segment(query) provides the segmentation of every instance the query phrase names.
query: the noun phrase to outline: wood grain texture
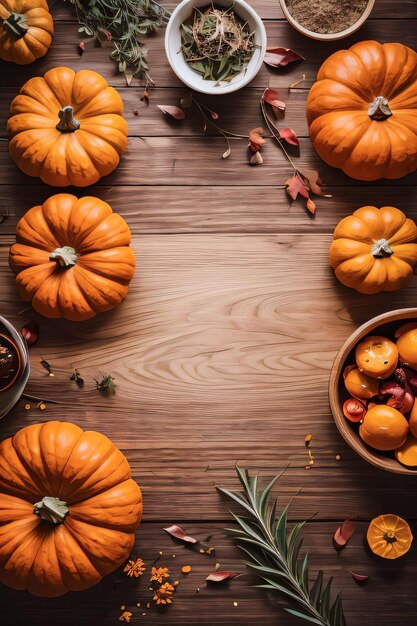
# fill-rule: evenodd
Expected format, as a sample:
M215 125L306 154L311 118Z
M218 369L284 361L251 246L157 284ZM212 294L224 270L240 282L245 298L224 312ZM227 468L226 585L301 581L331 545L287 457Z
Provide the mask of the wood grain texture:
M185 91L165 61L162 32L146 41L155 84L148 108L142 102L139 81L129 89L108 58L109 50L88 45L84 56L79 56L77 27L70 7L60 2L55 5L56 35L49 55L28 67L17 69L1 62L0 139L6 139L5 125L11 100L27 79L57 65L96 69L121 91L129 126L130 144L118 170L94 188L74 193L95 195L109 202L130 224L139 267L126 301L114 311L82 324L40 319L40 340L31 350L32 373L26 392L62 403L48 402L46 413L19 404L0 424L0 439L25 425L50 419L70 420L109 435L127 456L144 495L144 521L137 535L136 554L153 561L163 549L165 561L176 572L184 562L193 565L192 575L182 578L175 604L165 613L135 607L137 602L147 601L146 582L127 581L113 588L117 573L90 590L49 602L0 586L1 620L15 625L106 626L119 623L121 604L134 612L131 624L209 626L301 625L276 599L250 587L254 581L246 575L222 587L207 588L203 580L218 560L223 568L242 571L241 556L222 530L229 523L228 504L216 493L216 484L237 489L234 462L259 470L266 481L289 464L278 486L284 505L292 498L291 520L315 516L305 529L305 544L311 553L313 572L320 566L335 577L335 591L343 588L348 626L401 626L415 623L416 545L409 556L395 564L373 560L363 544L368 520L382 512L399 513L416 525L417 480L380 472L358 457L340 438L329 411L327 392L330 367L340 345L357 326L374 315L395 308L415 305L416 279L403 292L366 297L340 286L335 280L326 258L336 222L359 206L393 204L417 219L417 174L399 181L359 184L320 162L310 146L304 112L306 97L320 64L332 52L362 39L397 40L416 48L417 7L415 0L377 0L372 17L361 31L346 41L325 45L303 38L286 23L276 0L255 0L251 3L266 21L269 44L295 48L307 61L273 73L265 67L248 88L224 98L199 96L200 101L220 113L220 126L240 135L261 123L258 100L269 80L288 104L281 124L292 127L302 139L297 164L319 170L333 198L319 199L316 218L309 217L301 200L291 204L282 186L292 171L277 146L270 141L263 151L266 164L256 168L247 165L247 140L233 139L231 158L222 161L224 142L211 127L204 139L198 112L188 109L186 121L179 123L163 118L155 104L176 104ZM10 214L0 225L0 311L18 327L33 315L17 297L7 258L18 218L31 206L62 190L48 187L20 173L9 158L6 141L0 140L0 215ZM212 558L173 544L161 528L178 521L200 539L212 535L217 554ZM351 515L363 520L347 548L338 554L330 540L339 521ZM106 370L115 377L119 388L115 397L105 398L94 389L94 377ZM79 368L87 382L82 390L68 380L72 367ZM303 438L311 432L314 466L306 472L307 454ZM371 575L366 587L357 587L347 570ZM60 370L50 379L39 363L42 356ZM307 79L298 90L288 93L288 84L306 74Z

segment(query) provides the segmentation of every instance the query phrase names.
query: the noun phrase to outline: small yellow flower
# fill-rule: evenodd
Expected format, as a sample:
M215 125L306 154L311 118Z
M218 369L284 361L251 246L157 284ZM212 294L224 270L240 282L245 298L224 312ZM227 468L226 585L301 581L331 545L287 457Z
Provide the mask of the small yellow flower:
M136 561L130 560L128 562L123 570L128 576L137 578L142 575L145 570L145 563L141 558L137 558Z
M154 593L153 599L157 605L161 604L164 605L171 604L172 600L171 596L172 596L174 591L174 587L170 583L166 582Z
M169 569L166 567L152 567L150 582L155 581L159 583L163 583L163 578L168 578L169 576Z
M124 611L120 617L119 616L119 621L124 621L129 622L131 621L132 613L127 611Z

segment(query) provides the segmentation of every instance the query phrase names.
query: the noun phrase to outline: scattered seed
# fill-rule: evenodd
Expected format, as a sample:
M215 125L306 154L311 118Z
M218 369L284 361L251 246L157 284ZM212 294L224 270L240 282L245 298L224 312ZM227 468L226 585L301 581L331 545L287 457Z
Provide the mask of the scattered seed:
M179 585L179 581L177 580L175 581L174 582L174 586L178 586Z
M306 470L310 470L311 469L311 465L306 465L305 468Z
M121 611L123 611L127 608L126 607L125 605L121 605L120 608Z
M140 607L141 605L141 604L139 601L137 604L137 607Z
M220 564L218 561L215 566L215 570L218 570L220 568Z
M32 408L31 407L30 403L26 403L24 407L26 411L28 411Z
M150 609L150 605L151 606L149 602L148 602L146 606L147 609Z
M173 553L172 558L175 558L177 556L174 554Z
M181 570L183 574L187 574L191 572L192 569L190 565L184 565Z
M341 459L341 457L338 453L335 458L336 458L337 461L340 461Z
M162 555L163 555L163 551L159 551L159 554Z
M308 447L312 439L312 435L310 434L309 434L305 436L305 446Z
M234 602L233 604L235 608L236 607L238 606L238 602Z
M42 411L45 411L46 410L46 406L45 402L42 401L38 403L37 408Z
M196 593L199 593L200 591L200 590L198 587L196 590Z

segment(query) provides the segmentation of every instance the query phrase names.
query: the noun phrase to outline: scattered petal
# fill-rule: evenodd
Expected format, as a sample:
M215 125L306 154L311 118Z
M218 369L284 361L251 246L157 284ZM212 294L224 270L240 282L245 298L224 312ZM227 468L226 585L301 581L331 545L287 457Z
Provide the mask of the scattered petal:
M314 215L316 210L316 205L312 199L310 197L307 201L306 206L309 212Z
M296 175L292 177L285 182L287 192L293 200L297 200L296 199L299 193L300 194L308 198L308 191L304 183L300 177Z
M262 95L262 100L267 103L276 108L284 111L286 107L285 103L280 100L278 92L270 88L266 88Z
M351 575L355 581L356 581L359 583L366 581L369 577L368 575L364 575L356 573L350 570L348 570Z
M264 62L268 65L275 68L280 67L285 67L289 64L301 60L305 60L303 56L289 48L277 47L268 47L264 58Z
M285 140L288 144L296 146L299 146L299 141L297 136L295 132L290 128L283 128L285 129L279 130L279 134L281 138Z
M263 158L260 152L258 151L251 156L251 157L249 161L251 165L259 165L263 163Z
M119 616L119 621L131 622L132 613L128 611L124 611L120 617Z
M166 115L168 115L174 119L179 120L183 120L185 117L185 112L181 109L179 107L170 105L155 105Z
M219 583L217 582L222 582L226 580L234 578L239 575L237 572L231 571L216 571L207 576L205 580L207 581L214 582Z
M256 127L258 128L251 129L248 134L249 144L250 149L254 152L256 152L260 150L262 146L266 143L266 141L263 136L265 133L264 129L260 127Z
M28 346L34 345L37 341L39 337L39 324L35 319L31 319L30 321L23 326L21 330L21 334L26 341Z
M184 565L181 569L181 570L183 574L187 574L191 572L192 569L190 565Z
M184 530L183 528L178 525L173 525L167 528L164 528L165 531L173 537L177 539L179 539L187 543L191 543L193 544L197 543L197 540L192 537L187 535Z
M333 538L333 542L335 549L343 549L351 537L354 533L357 525L353 520L347 519L337 529L335 533Z

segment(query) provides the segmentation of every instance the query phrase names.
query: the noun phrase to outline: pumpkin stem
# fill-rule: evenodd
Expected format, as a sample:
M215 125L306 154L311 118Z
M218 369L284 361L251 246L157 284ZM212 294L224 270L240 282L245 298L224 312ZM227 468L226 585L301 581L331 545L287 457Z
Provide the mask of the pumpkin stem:
M375 242L371 249L371 253L375 258L379 258L388 257L392 255L393 251L390 246L388 241L385 239L380 239Z
M56 497L52 497L46 496L39 502L34 505L34 514L53 524L59 524L64 521L69 511L67 503L60 500Z
M4 20L2 25L4 30L10 34L14 35L15 37L20 38L25 35L29 28L25 16L22 14L12 12L7 19Z
M387 531L383 536L384 540L388 543L393 543L397 541L394 531Z
M55 249L49 256L50 261L56 261L62 268L66 269L72 267L76 264L77 260L77 256L76 252L73 247L67 246L63 246L65 247Z
M80 123L74 116L73 106L65 106L58 112L59 120L60 120L56 126L56 129L63 133L74 132L80 128Z
M368 111L368 116L373 120L382 121L393 115L389 105L388 100L382 96L377 96L374 100L369 106Z

